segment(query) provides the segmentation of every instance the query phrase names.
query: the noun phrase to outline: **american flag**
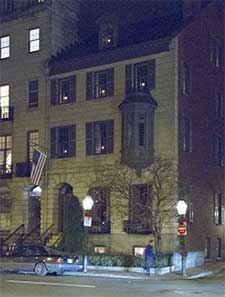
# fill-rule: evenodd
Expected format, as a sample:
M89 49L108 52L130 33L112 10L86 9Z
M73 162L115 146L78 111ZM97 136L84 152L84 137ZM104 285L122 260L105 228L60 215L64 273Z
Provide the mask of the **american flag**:
M32 162L31 177L31 182L35 185L39 185L42 175L46 160L47 156L43 153L36 149L34 149L33 154Z

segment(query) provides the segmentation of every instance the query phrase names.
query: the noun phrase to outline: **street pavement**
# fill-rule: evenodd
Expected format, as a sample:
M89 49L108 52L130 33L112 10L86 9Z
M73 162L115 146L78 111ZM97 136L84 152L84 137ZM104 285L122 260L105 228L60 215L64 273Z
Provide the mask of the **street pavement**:
M152 274L149 276L145 275L144 271L142 273L123 271L119 271L91 270L89 268L88 272L65 272L64 275L72 276L91 277L113 278L122 279L147 279L149 278L153 280L172 280L181 279L179 280L186 279L196 279L205 277L209 277L225 271L225 261L219 262L207 262L205 265L198 267L186 269L187 275L185 276L181 275L181 272L172 272L161 275L156 274Z

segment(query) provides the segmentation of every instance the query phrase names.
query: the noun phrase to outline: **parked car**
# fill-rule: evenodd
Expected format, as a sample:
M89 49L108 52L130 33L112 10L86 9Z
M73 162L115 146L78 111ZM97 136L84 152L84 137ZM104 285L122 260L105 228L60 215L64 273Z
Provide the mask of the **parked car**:
M0 256L0 271L16 271L14 272L23 271L34 271L37 275L44 276L49 273L55 273L59 275L63 274L66 271L79 271L83 268L79 263L79 258L76 256L69 256L57 250L38 245L22 245L11 250L6 251L3 255Z

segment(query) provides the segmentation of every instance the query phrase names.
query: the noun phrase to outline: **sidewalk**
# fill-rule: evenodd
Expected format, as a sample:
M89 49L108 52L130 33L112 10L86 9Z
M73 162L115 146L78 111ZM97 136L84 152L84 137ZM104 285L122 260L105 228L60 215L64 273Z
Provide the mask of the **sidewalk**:
M83 277L97 277L108 278L125 279L142 280L146 279L157 280L165 280L188 279L195 279L214 275L220 272L225 271L225 262L218 262L214 263L206 263L204 266L187 269L187 275L186 277L182 275L178 272L174 272L168 273L161 275L153 274L149 277L144 274L144 272L142 273L123 271L115 271L95 270L91 270L89 269L87 273L81 272L65 272L64 275L78 276Z

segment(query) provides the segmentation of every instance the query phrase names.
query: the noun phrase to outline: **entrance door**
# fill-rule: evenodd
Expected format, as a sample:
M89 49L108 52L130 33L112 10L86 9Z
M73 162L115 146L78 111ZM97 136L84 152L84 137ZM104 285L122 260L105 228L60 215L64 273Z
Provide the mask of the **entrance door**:
M30 192L29 201L29 219L28 223L29 227L29 231L36 229L37 233L40 232L41 211L41 192L40 192L34 189L37 189L35 188Z
M59 192L59 200L58 225L58 231L61 232L65 231L68 219L68 214L67 210L70 208L70 204L73 191L73 189L70 185L66 184L62 186Z

